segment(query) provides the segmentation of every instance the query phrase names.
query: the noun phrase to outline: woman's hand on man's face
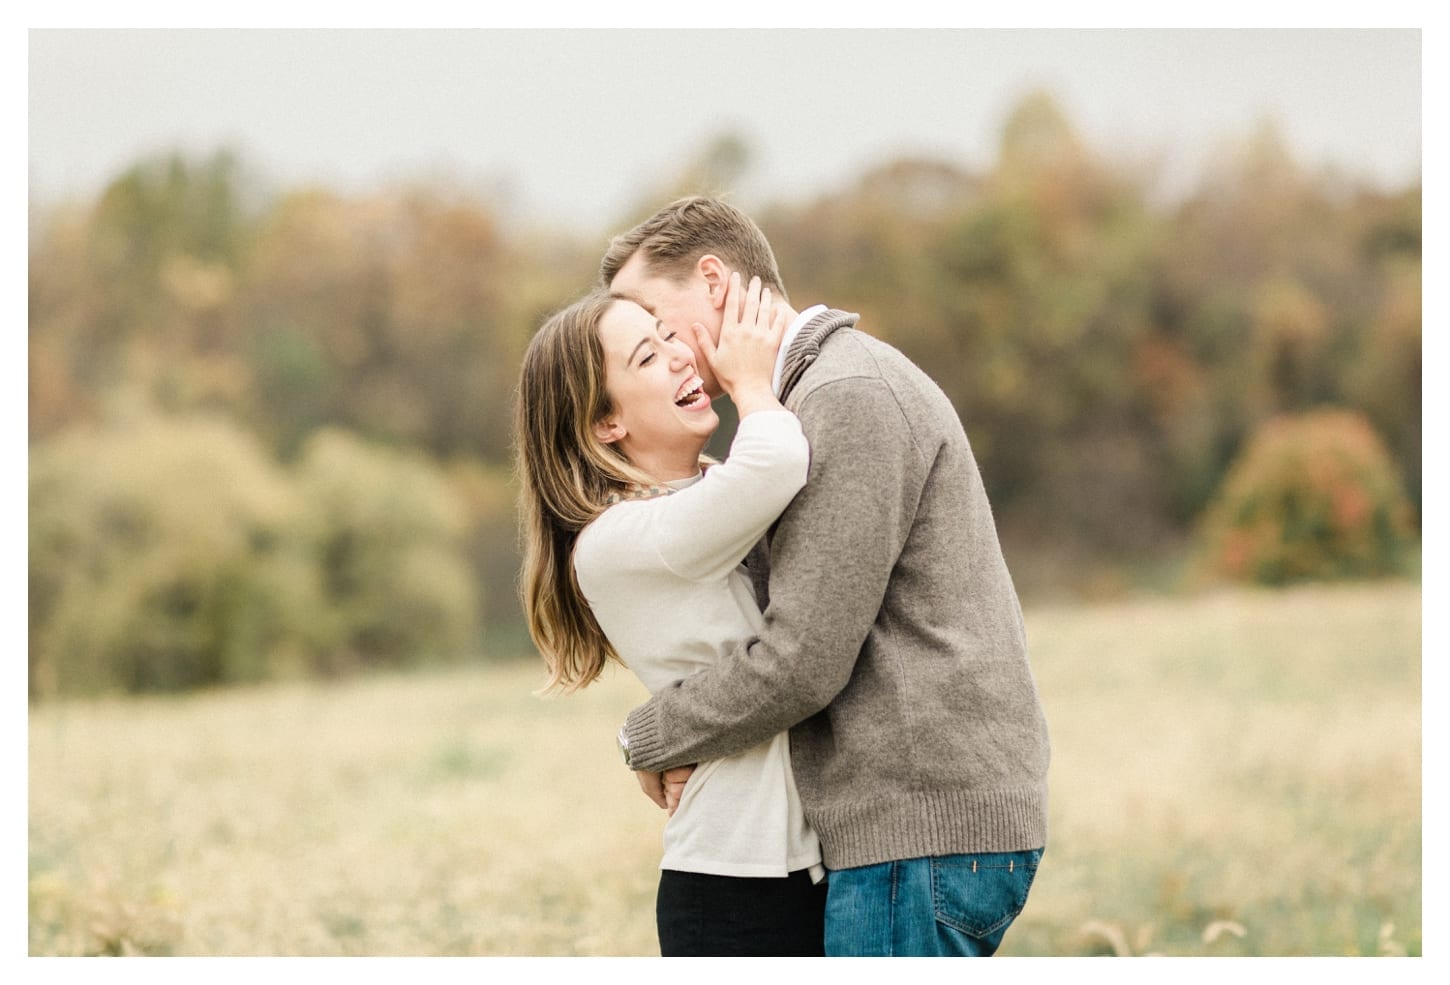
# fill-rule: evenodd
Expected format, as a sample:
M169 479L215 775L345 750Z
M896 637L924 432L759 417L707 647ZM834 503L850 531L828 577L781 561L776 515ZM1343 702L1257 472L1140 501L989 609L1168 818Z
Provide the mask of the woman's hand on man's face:
M773 404L777 405L771 386L777 353L788 319L788 311L784 306L773 304L770 289L762 287L759 277L752 277L748 287L742 289L740 274L732 272L727 290L719 342L714 343L702 324L692 324L699 352L709 362L718 383L731 397L741 414Z

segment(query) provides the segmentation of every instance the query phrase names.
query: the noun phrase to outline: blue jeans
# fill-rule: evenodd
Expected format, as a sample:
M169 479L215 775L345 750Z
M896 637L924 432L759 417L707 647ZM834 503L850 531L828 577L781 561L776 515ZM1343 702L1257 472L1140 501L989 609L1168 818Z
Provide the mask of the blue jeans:
M915 858L829 872L825 922L825 948L827 956L990 956L996 951L1009 925L1023 909L1042 854L1041 848L1027 851Z

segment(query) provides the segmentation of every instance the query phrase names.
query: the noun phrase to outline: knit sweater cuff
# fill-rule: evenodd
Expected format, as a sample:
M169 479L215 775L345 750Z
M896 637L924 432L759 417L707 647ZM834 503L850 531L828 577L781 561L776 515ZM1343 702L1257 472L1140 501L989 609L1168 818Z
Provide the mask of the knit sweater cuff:
M632 770L659 772L668 767L662 758L664 750L664 739L661 731L659 709L656 702L650 701L628 713L624 729L629 752L629 761Z

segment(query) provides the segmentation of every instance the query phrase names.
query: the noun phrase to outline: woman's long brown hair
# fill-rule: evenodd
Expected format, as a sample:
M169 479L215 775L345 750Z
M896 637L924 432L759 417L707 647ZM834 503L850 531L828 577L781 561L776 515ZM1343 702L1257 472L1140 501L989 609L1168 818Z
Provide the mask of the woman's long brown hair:
M530 633L550 673L543 690L575 691L598 679L608 659L619 659L594 617L579 588L572 564L572 551L580 531L606 508L609 494L632 485L648 485L652 480L595 435L593 425L614 409L605 388L604 353L597 326L616 299L602 292L591 294L550 317L533 337L524 357L514 411L514 436L520 480L524 551L521 594Z

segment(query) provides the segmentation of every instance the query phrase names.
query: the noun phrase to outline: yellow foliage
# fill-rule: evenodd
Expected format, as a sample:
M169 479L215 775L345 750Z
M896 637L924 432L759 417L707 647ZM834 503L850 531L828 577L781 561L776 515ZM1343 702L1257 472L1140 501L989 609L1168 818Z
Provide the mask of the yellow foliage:
M464 554L465 518L461 502L437 469L420 456L371 448L340 431L317 434L294 473L281 469L248 434L225 422L203 418L168 418L140 410L106 427L73 430L32 450L30 481L31 696L178 689L378 663L402 664L457 655L476 639L476 591Z

